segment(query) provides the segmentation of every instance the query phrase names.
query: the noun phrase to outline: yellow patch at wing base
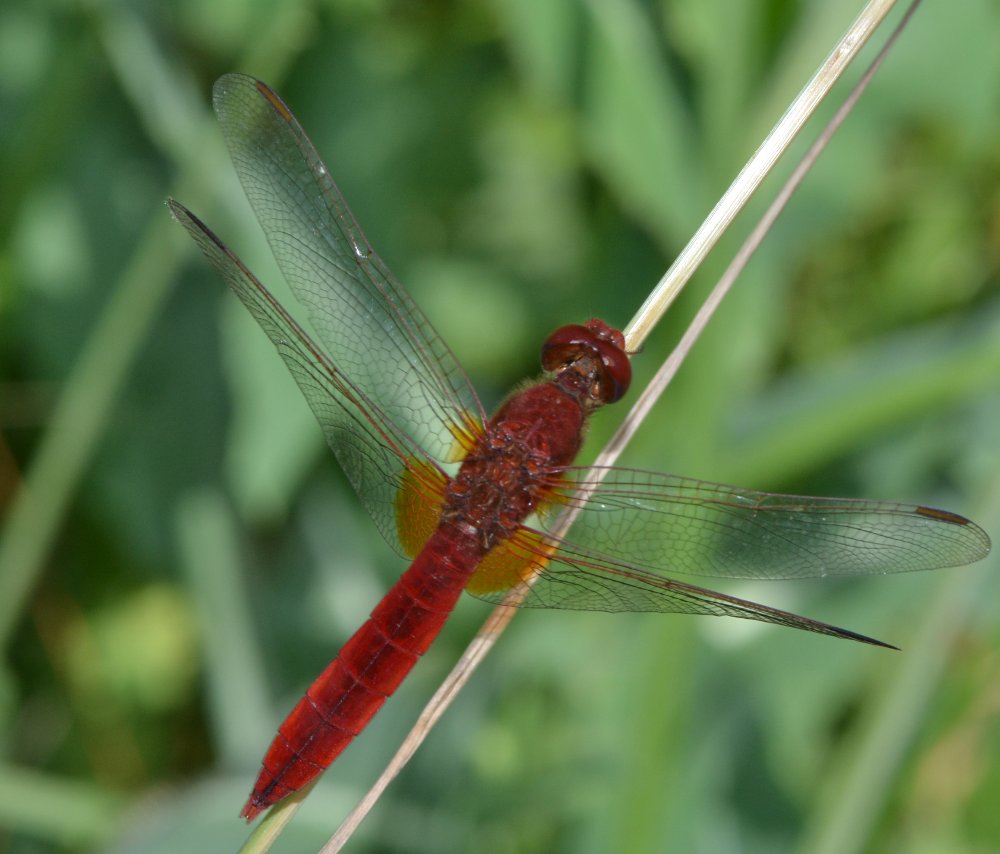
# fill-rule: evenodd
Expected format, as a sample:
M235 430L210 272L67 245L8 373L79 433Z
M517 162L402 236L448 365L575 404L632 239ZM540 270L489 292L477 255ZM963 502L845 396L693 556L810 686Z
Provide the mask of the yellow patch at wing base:
M460 424L454 422L448 423L448 429L456 441L451 452L445 462L461 462L468 454L484 431L482 425L479 420L466 412L464 423Z
M434 465L411 458L407 462L394 503L398 537L404 553L410 557L416 556L436 529L440 521L446 488L450 479ZM451 422L447 428L456 441L444 462L461 463L484 430L478 419L467 413L462 423Z
M472 595L481 596L510 590L529 580L543 569L547 561L545 554L548 550L542 537L522 529L516 533L514 537L497 545L482 560L466 586L466 590Z
M398 537L405 554L410 557L416 556L436 529L440 520L448 478L443 472L428 463L410 459L407 463L395 500L395 509Z

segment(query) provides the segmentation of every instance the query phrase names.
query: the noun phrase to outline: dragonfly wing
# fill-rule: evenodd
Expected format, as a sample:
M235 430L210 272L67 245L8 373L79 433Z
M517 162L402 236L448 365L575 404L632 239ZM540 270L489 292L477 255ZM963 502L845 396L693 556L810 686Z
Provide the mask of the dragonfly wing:
M330 364L349 379L381 413L435 460L450 460L456 457L456 438L475 432L484 415L472 386L451 352L372 248L305 132L280 97L264 84L248 76L227 73L214 84L214 105L234 166L278 264L308 318L308 325ZM337 434L327 434L339 456Z
M595 556L570 555L541 532L524 527L510 540L499 545L489 553L467 587L472 595L493 603L529 607L616 612L668 612L749 619L882 646L890 645L854 632L792 613L664 577Z
M964 565L980 559L990 551L990 540L981 528L959 515L922 506L853 499L819 498L768 493L646 471L610 467L586 500L580 497L593 470L570 468L562 474L551 509L542 522L551 527L559 507L573 508L578 514L560 548L570 559L605 560L659 574L765 579L859 576Z
M378 406L333 365L326 354L295 321L273 296L205 224L175 200L168 200L171 213L189 232L208 259L244 304L274 344L303 393L349 478L358 489L359 494L388 542L403 554L412 553L412 546L401 544L396 511L404 482L410 485L405 491L413 505L432 512L437 503L434 499L418 501L413 496L422 489L429 494L443 487L445 477L412 441L410 437L382 413Z

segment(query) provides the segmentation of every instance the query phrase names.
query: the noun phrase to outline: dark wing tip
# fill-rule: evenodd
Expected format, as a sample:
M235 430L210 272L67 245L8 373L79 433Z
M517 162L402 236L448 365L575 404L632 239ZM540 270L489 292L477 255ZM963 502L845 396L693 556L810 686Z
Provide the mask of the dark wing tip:
M961 563L965 564L972 563L985 557L992 551L992 544L989 535L978 525L969 519L953 512L927 506L916 506L913 511L920 516L941 523L955 526L964 530L960 536L969 548Z
M948 511L926 506L916 506L916 514L947 523L962 526L966 526L975 525L970 520L958 514Z
M184 224L189 221L198 221L195 215L181 203L172 197L167 197L166 204L173 219L182 224Z
M171 197L167 197L167 205L173 218L187 229L197 242L200 236L206 238L216 245L219 249L234 260L242 268L242 264L230 251L221 240L201 219L182 204Z
M213 86L213 104L217 112L223 111L227 96L239 92L245 96L255 90L282 119L288 123L293 125L297 123L290 109L283 100L272 88L262 81L249 75L234 72L222 75L215 82Z
M837 627L830 626L835 636L883 648L900 651L899 647L859 633Z

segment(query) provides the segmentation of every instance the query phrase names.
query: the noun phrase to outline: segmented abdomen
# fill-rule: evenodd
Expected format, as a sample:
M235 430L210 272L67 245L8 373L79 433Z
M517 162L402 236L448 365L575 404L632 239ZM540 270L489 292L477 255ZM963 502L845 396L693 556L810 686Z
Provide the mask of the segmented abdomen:
M250 821L271 805L304 786L325 769L363 729L398 686L438 634L483 554L475 538L453 526L442 525L360 628L345 644L336 658L316 680L282 724L264 758L255 786L241 815Z

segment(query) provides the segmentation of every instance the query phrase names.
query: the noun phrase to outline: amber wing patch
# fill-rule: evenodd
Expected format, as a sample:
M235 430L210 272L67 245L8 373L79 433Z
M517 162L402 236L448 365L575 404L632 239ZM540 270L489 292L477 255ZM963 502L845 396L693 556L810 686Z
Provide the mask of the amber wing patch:
M463 423L450 422L447 426L455 441L451 451L445 462L461 462L475 445L484 432L481 424L472 414L466 413Z
M510 540L503 541L492 549L482 560L466 586L466 590L474 596L483 596L509 590L528 580L542 570L547 561L546 553L549 549L540 535L521 528Z
M442 512L447 476L437 468L426 462L410 459L407 463L395 501L395 509L398 535L400 544L407 556L412 557L418 554L437 527Z

